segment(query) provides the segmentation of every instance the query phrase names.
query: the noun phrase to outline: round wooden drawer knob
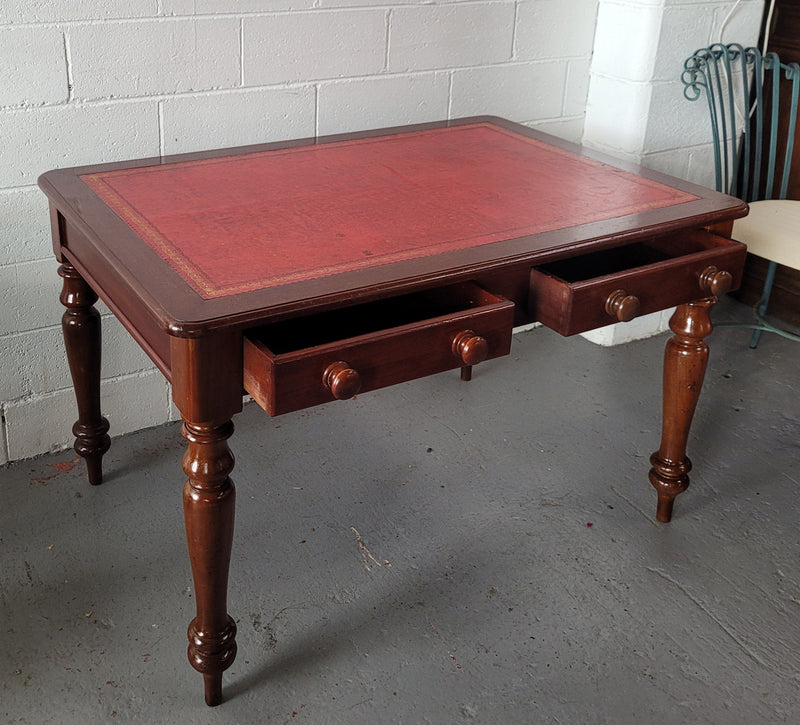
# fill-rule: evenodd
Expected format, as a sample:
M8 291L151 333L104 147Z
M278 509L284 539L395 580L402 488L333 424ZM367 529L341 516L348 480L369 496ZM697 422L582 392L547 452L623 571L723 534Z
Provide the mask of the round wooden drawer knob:
M732 276L728 271L720 270L714 266L708 266L702 273L700 277L700 286L703 291L707 291L716 296L724 294L731 289L733 280Z
M361 390L361 379L359 373L348 365L348 363L342 361L338 361L328 366L323 374L323 384L329 388L335 399L345 400L353 397Z
M606 300L605 307L606 312L613 317L616 317L618 321L625 322L630 321L639 315L640 307L640 302L637 296L627 294L624 290L616 290L610 294Z
M471 330L465 330L458 333L453 340L452 347L453 353L461 360L462 364L468 366L475 365L485 360L488 356L489 348L487 340Z

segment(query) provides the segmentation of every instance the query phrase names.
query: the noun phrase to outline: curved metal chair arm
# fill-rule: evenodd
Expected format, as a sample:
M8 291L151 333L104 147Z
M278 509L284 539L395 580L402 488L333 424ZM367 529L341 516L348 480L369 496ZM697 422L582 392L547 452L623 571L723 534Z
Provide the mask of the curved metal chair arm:
M790 214L795 220L798 202L781 203L787 196L795 138L800 90L800 64L782 63L776 53L761 54L759 49L735 43L725 44L717 43L697 50L685 61L681 77L684 97L691 102L705 97L708 106L715 166L715 181L717 190L740 198L751 203L752 217L734 224L734 238L738 228L750 252L770 260L767 277L760 301L756 306L755 333L750 347L756 346L761 330L778 331L763 320L771 292L777 262L799 269L792 261L800 255L779 253L780 245L800 245L800 229L796 235L785 234L776 239L774 224L758 221L766 218L752 204L767 200L780 200L770 208L770 216ZM788 109L786 125L779 123L780 111ZM796 334L777 331L789 339L798 339ZM785 229L787 222L778 226Z

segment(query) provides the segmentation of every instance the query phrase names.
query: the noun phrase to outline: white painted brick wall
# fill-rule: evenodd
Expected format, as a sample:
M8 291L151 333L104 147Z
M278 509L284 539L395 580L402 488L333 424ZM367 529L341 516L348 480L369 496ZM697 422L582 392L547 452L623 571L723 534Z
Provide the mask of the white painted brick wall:
M353 76L368 76L380 73L384 70L387 39L387 12L382 9L330 11L325 10L247 18L243 19L242 60L244 84L249 86L304 82Z
M582 131L597 0L509 0L425 3L413 0L183 0L1 0L0 5L0 126L3 142L0 170L0 285L8 302L0 308L0 463L70 444L75 407L60 337L60 282L52 256L46 200L34 185L39 174L51 168L325 134L475 114L496 114L548 129L577 141ZM114 435L175 418L166 382L101 304L104 323L103 405Z
M72 103L51 106L31 107L1 111L3 150L3 162L0 166L0 189L34 185L38 176L50 168L96 162L104 159L111 161L157 153L159 136L157 105L155 100L137 100L126 102L96 104Z
M707 108L704 102L690 103L684 99L680 76L684 60L697 49L719 41L753 45L757 42L765 0L744 0L737 5L734 0L600 0L584 128L583 142L587 145L679 177L712 187L714 171ZM588 339L603 345L617 344L666 330L670 313L661 312L629 323L621 323L585 334ZM733 9L728 22L724 21Z
M49 226L45 221L48 217L48 203L46 197L36 188L24 187L3 192L0 190L0 270L15 263L44 258L51 254L52 244ZM2 151L2 158L6 158L6 152Z
M35 186L37 176L50 168L431 120L470 114L498 114L579 141L583 134L597 7L607 0L444 0L435 4L420 0L159 0L1 0L0 11L0 285L7 301L0 310L0 463L70 444L75 407L59 336L59 281L50 246L45 199ZM101 304L105 328L103 390L112 436L175 417L167 385ZM685 2L619 0L618 6L691 5ZM730 3L693 3L715 12ZM622 45L633 40L628 31L618 39ZM671 47L664 37L658 47Z
M735 9L736 0L600 0L590 78L583 143L648 165L650 159L663 171L703 183L708 179L705 164L689 169L687 150L709 145L707 109L700 103L690 103L684 99L680 75L684 61L694 50L719 41L725 18L733 10L721 39L725 42L756 44L765 0L742 0Z
M448 72L428 72L411 75L392 75L327 83L319 87L319 106L318 131L322 135L400 124L418 123L448 116L449 90L453 74ZM365 95L371 100L367 107L364 102Z
M13 401L5 405L4 416L5 435L8 448L15 458L31 457L47 450L63 447L65 437L62 430L70 431L76 416L74 396L71 389L62 389L55 392ZM131 431L168 421L169 412L169 398L167 388L160 372L151 370L144 373L105 380L101 386L104 413L114 430L119 433Z
M235 93L227 92L176 95L161 101L162 154L174 154L207 149L274 141L290 138L310 137L315 134L316 95L314 85L288 87L243 89Z
M532 2L521 2L518 10L517 29L515 35L517 56L521 59L530 60L544 60L556 58L585 56L584 48L592 46L595 30L595 23L586 23L586 18L594 18L597 11L597 0L540 0Z
M3 61L0 65L0 106L34 105L65 102L68 97L68 87L63 32L55 27L0 28L0 45Z
M72 93L75 100L85 100L170 94L234 87L240 80L240 50L239 21L234 18L205 19L175 19L132 22L113 22L69 27L65 32L68 39L71 62Z
M508 62L512 57L516 4L508 2L492 2L398 7L392 11L389 32L388 69L393 72L401 72L482 65Z
M0 24L43 23L53 23L73 21L102 20L116 18L130 18L151 16L156 14L159 0L56 0L4 0L0 5Z

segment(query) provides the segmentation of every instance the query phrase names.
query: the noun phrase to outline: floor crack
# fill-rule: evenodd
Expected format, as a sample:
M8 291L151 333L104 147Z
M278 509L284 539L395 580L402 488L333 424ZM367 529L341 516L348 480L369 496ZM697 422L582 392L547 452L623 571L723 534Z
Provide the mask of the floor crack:
M628 504L632 508L643 516L649 523L655 527L659 527L657 523L653 521L652 517L643 510L638 506L630 499L619 491L618 491L613 485L609 487L612 492Z
M379 567L391 566L391 564L388 560L380 561L370 552L356 528L351 526L351 530L354 534L361 554L363 564L369 572L372 568L373 564Z
M664 571L653 567L647 567L648 571L657 575L672 584L677 588L724 632L742 651L756 663L762 667L782 677L786 677L796 680L800 680L800 673L793 671L786 671L769 663L738 637L734 631L718 618L696 597L682 584Z

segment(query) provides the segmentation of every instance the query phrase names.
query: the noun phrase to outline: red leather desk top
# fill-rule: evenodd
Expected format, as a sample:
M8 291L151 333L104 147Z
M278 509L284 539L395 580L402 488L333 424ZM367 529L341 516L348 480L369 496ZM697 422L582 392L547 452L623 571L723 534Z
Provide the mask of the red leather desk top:
M468 125L158 165L82 174L81 179L203 298L210 299L443 252L476 246L693 201L699 197L482 121Z

